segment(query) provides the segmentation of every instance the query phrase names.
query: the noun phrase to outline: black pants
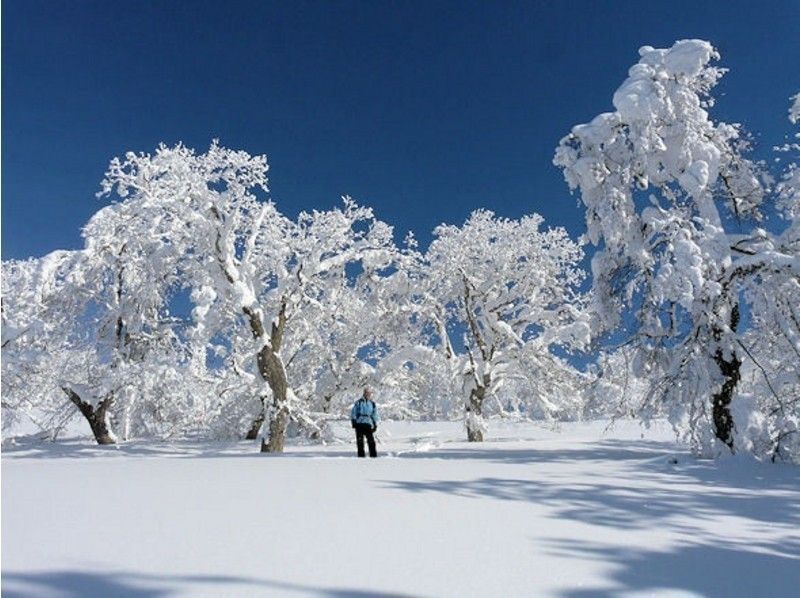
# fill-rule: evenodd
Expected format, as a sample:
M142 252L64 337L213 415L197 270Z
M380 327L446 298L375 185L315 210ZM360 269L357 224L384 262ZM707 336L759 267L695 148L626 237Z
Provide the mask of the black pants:
M365 457L364 444L364 439L365 435L368 443L370 457L377 457L375 441L373 434L372 427L370 424L355 424L358 457Z

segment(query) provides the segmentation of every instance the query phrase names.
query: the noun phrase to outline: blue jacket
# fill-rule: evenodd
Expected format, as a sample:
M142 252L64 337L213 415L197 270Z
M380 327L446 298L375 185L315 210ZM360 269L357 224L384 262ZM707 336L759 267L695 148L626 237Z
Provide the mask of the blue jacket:
M350 418L352 424L367 424L376 427L379 420L376 404L371 400L360 398L354 404L351 410Z

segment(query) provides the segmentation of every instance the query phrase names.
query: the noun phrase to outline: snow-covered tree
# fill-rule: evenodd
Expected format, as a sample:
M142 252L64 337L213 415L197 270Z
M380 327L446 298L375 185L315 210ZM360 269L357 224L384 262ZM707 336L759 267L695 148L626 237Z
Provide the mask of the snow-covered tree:
M578 374L569 364L552 351L556 347L570 349L585 347L589 339L589 328L578 288L585 275L578 265L583 255L581 248L560 228L540 230L544 219L535 214L516 220L499 218L489 211L480 210L473 213L463 226L440 225L434 232L435 237L425 256L420 284L427 317L431 324L431 341L439 347L460 390L465 417L468 441L482 441L485 429L484 402L495 396L508 380L525 381L528 405L551 413L562 407L565 397L551 391ZM464 352L460 354L450 337L454 328L465 330L463 342Z
M359 280L375 277L392 262L395 251L390 227L374 218L372 211L346 198L342 208L301 214L295 222L280 214L274 204L255 195L266 190L266 158L223 148L215 143L202 155L180 145L173 147L160 146L153 155L128 153L124 161L112 160L104 182L104 193L115 191L142 219L136 233L167 238L169 250L183 256L179 266L191 287L196 338L204 337L208 344L243 325L250 338L250 352L259 375L269 387L272 403L267 405L268 435L262 442L263 452L281 452L291 411L301 417L305 406L290 384L285 356L296 352L303 342L298 338L287 348L290 335L306 329L302 322L305 315L326 319L325 295L333 288L360 285ZM349 277L350 270L359 270L356 276Z
M672 421L700 450L709 451L716 440L733 451L737 433L731 408L741 376L743 353L741 343L743 300L752 308L752 289L761 285L766 293L774 287L773 279L796 280L800 267L795 246L757 226L765 193L757 167L742 154L748 147L737 126L712 121L707 110L714 104L710 92L725 71L709 63L719 55L707 41L682 39L668 49L640 48L640 59L613 97L614 112L600 114L589 123L576 126L560 143L553 162L563 169L569 188L578 190L586 211L588 237L598 248L592 263L598 320L606 329L623 325L631 330L633 345L638 348L637 373L652 380L651 392L670 414ZM740 233L746 222L751 222L749 233Z
M288 375L296 387L296 394L303 398L309 409L305 424L315 438L323 433L327 420L337 418L347 411L364 386L377 384L375 365L387 354L387 343L390 339L391 314L402 306L403 298L386 292L386 287L394 286L394 279L404 276L401 271L395 270L392 274L368 277L351 275L337 284L325 286L315 305L306 306L302 319L302 328L294 336L299 342L292 342L293 350L287 361Z
M626 345L607 351L601 350L590 370L591 383L586 385L584 393L583 416L588 419L607 417L614 419L624 417L638 417L645 411L652 417L663 415L658 409L658 404L648 404L647 380L637 376L634 368L635 350Z
M39 259L4 263L3 289L4 351L5 404L18 399L18 405L35 405L39 413L54 412L45 421L53 422L65 419L72 409L65 409L64 396L87 420L98 443L107 445L115 441L114 427L124 437L154 429L154 425L175 426L187 409L178 406L184 386L166 387L167 380L180 378L174 373L181 363L181 347L165 310L170 291L177 283L176 264L159 258L157 248L145 245L145 238L125 233L131 219L123 204L101 209L83 229L86 245L81 251L58 251ZM34 396L29 391L34 378L41 382Z
M72 351L66 336L69 330L70 302L73 298L68 278L82 257L81 251L57 251L37 259L3 261L2 267L2 399L4 432L17 421L24 418L31 420L43 431L54 437L76 411L59 387L62 370L81 366L84 360L78 351Z
M795 268L758 268L745 280L743 297L748 301L749 326L738 342L743 354L742 395L734 409L738 448L775 459L800 460L800 279ZM782 154L793 158L784 169L775 188L777 209L786 226L780 234L761 232L763 249L787 256L800 256L800 166L797 161L800 151L800 144L794 142L775 149ZM789 112L789 120L795 124L800 123L800 94L796 94ZM800 139L800 133L795 133L795 138Z
M412 419L435 420L447 419L460 420L464 418L464 405L461 397L460 380L454 374L452 360L445 357L441 346L431 346L432 339L414 334L421 332L410 326L408 335L380 360L375 373L377 393L382 399L381 404L382 413L390 413L389 417L397 419ZM386 396L391 399L390 405L386 405Z
M173 427L180 428L182 415L190 416L192 396L187 394L190 384L177 384L177 380L187 380L188 355L187 348L176 332L179 321L169 315L170 297L184 285L179 266L180 258L154 222L151 234L143 234L139 227L141 215L132 210L133 206L123 202L102 208L92 217L83 230L85 241L84 258L75 283L85 300L88 318L78 318L74 325L91 332L90 342L102 367L104 384L101 405L106 405L118 433L124 438L141 434L166 433Z

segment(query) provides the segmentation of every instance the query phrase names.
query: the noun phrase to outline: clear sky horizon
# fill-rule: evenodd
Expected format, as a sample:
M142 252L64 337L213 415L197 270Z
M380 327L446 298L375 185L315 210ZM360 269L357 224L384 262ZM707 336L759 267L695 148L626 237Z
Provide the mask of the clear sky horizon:
M610 100L643 46L669 47L676 39L703 38L717 46L729 71L718 88L714 117L740 123L756 135L756 150L763 155L792 131L786 117L790 96L800 91L800 0L765 2L686 2L575 1L533 2L140 2L28 0L2 3L2 258L22 258L81 246L80 227L107 201L94 198L109 160L127 150L151 152L159 142L182 142L202 152L214 137L227 147L268 154L271 196L285 214L336 205L343 193L375 208L377 216L395 227L398 241L410 230L426 245L436 224L462 222L473 209L484 207L508 218L539 211L550 225L565 226L574 236L584 231L583 214L551 160L557 141L575 125L613 108Z

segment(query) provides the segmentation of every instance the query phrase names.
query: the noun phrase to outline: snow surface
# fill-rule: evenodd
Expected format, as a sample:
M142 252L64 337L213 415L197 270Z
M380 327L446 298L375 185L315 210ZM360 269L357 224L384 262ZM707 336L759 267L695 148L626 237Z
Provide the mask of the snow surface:
M326 446L292 446L282 456L259 455L255 443L132 442L116 447L95 447L84 437L52 444L23 441L4 447L2 463L2 592L7 597L344 596L795 596L800 580L800 469L794 466L761 464L750 460L697 461L675 446L665 424L646 431L627 421L605 433L605 422L563 424L558 432L542 425L492 424L489 442L467 444L460 424L389 422L380 429L379 460L355 459L348 427L336 429L341 442Z

